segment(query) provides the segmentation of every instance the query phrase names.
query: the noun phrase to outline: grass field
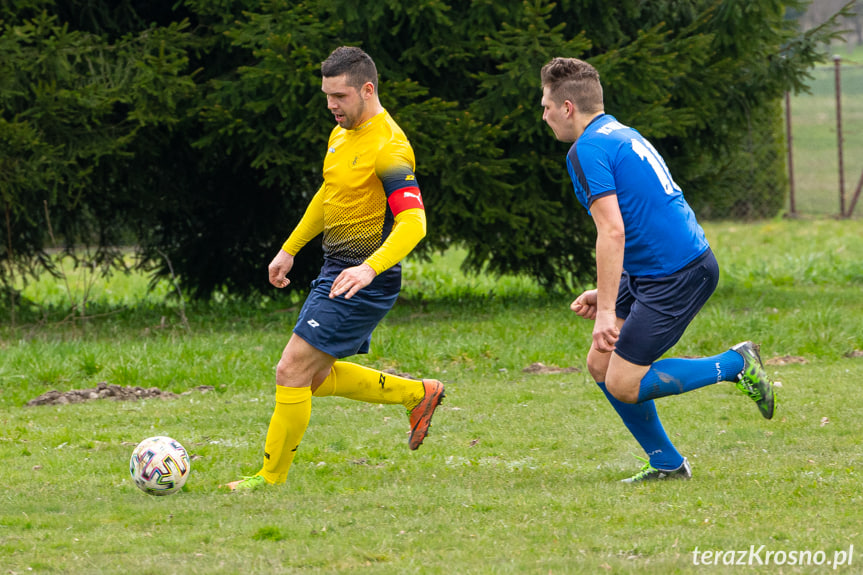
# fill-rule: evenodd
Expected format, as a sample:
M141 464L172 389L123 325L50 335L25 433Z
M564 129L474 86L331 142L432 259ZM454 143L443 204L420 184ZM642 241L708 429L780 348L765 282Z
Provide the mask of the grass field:
M733 568L735 573L859 572L863 563L860 480L863 464L857 397L863 374L863 241L857 221L788 220L742 225L716 222L705 227L724 271L718 291L673 351L675 355L710 355L746 338L762 342L764 358L785 358L768 369L783 384L776 418L763 421L754 405L727 383L657 402L668 431L693 465L693 481L627 486L617 481L637 471L639 450L586 373L524 373L530 364L582 368L592 325L567 311L573 294L546 294L525 280L462 276L457 249L429 263L407 262L404 296L376 333L371 353L357 362L445 381L448 395L421 450L409 452L403 410L333 398L316 399L309 427L286 485L251 494L227 494L217 486L257 470L273 399L273 368L297 314L297 300L285 295L254 305L233 300L186 306L187 326L165 288L147 296L145 278L117 277L88 291L87 321L69 319L65 309L82 295L48 279L26 291L42 308L18 309L16 325L0 324L0 573L658 573L729 572L727 552L757 550L754 566ZM193 472L183 492L163 499L143 495L128 479L128 459L137 441L156 433L177 437L193 455ZM177 399L24 407L25 402L47 391L89 388L100 382L154 387L178 393L211 384L212 393L192 392ZM706 550L723 552L718 566L704 566ZM823 562L821 566L792 564L790 557ZM759 567L769 551L774 562Z
M796 209L800 215L838 215L840 209L838 156L837 118L835 66L832 61L813 70L810 85L811 93L794 95L791 99L791 113ZM850 206L855 189L863 175L863 46L859 46L850 53L844 48L837 48L836 52L841 58L840 77L843 150L845 205L847 210ZM859 200L853 216L860 219L863 210L863 200Z

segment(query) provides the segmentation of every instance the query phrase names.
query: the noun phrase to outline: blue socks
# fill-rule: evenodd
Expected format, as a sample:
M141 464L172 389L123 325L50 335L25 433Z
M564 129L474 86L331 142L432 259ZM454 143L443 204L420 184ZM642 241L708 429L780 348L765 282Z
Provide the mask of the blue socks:
M730 350L712 357L692 359L679 359L675 358L659 360L653 364L642 379L638 399L638 403L658 398L690 391L709 385L723 381L735 381L738 374L742 371L744 364L742 356L735 351Z
M679 468L683 463L684 459L670 441L658 417L654 402L650 400L635 404L628 404L618 400L608 392L604 382L597 383L626 426L648 456L651 465L655 468L665 470L673 470Z
M670 441L659 419L653 399L686 392L723 381L736 381L737 375L743 370L744 364L743 357L732 349L720 354L709 358L686 359L673 358L660 360L654 363L642 379L637 404L628 404L620 401L608 392L604 382L597 383L626 426L648 456L651 466L657 469L672 470L679 468L683 463L684 459Z

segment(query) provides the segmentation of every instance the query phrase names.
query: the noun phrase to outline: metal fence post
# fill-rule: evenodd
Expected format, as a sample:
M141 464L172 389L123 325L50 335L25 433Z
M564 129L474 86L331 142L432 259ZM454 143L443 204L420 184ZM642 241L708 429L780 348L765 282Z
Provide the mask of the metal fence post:
M841 88L840 84L841 68L841 55L834 55L835 82L836 104L837 135L838 145L838 164L840 217L845 217L845 197L844 174L843 147L842 119L841 112Z
M852 217L855 207L863 189L863 172L861 172L861 176L850 204L848 208L847 217Z

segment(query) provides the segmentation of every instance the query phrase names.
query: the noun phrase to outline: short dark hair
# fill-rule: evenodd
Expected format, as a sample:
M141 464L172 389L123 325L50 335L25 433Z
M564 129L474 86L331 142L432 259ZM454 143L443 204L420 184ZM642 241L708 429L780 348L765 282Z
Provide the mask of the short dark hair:
M582 113L595 113L603 111L603 92L598 71L590 64L580 59L556 57L547 63L541 70L541 78L542 86L549 88L549 96L558 106L567 100L573 102Z
M375 64L371 57L360 48L349 46L343 46L335 49L322 63L321 68L322 76L328 78L346 75L348 85L358 90L367 82L372 82L376 94L378 89L378 76Z

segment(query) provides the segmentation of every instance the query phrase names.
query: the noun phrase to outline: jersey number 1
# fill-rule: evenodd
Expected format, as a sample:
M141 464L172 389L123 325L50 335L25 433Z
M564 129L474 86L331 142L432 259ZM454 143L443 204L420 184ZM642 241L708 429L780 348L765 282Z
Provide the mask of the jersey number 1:
M643 161L646 160L650 164L667 195L672 195L677 192L683 192L673 180L662 158L651 144L648 141L634 138L631 141L633 150Z

